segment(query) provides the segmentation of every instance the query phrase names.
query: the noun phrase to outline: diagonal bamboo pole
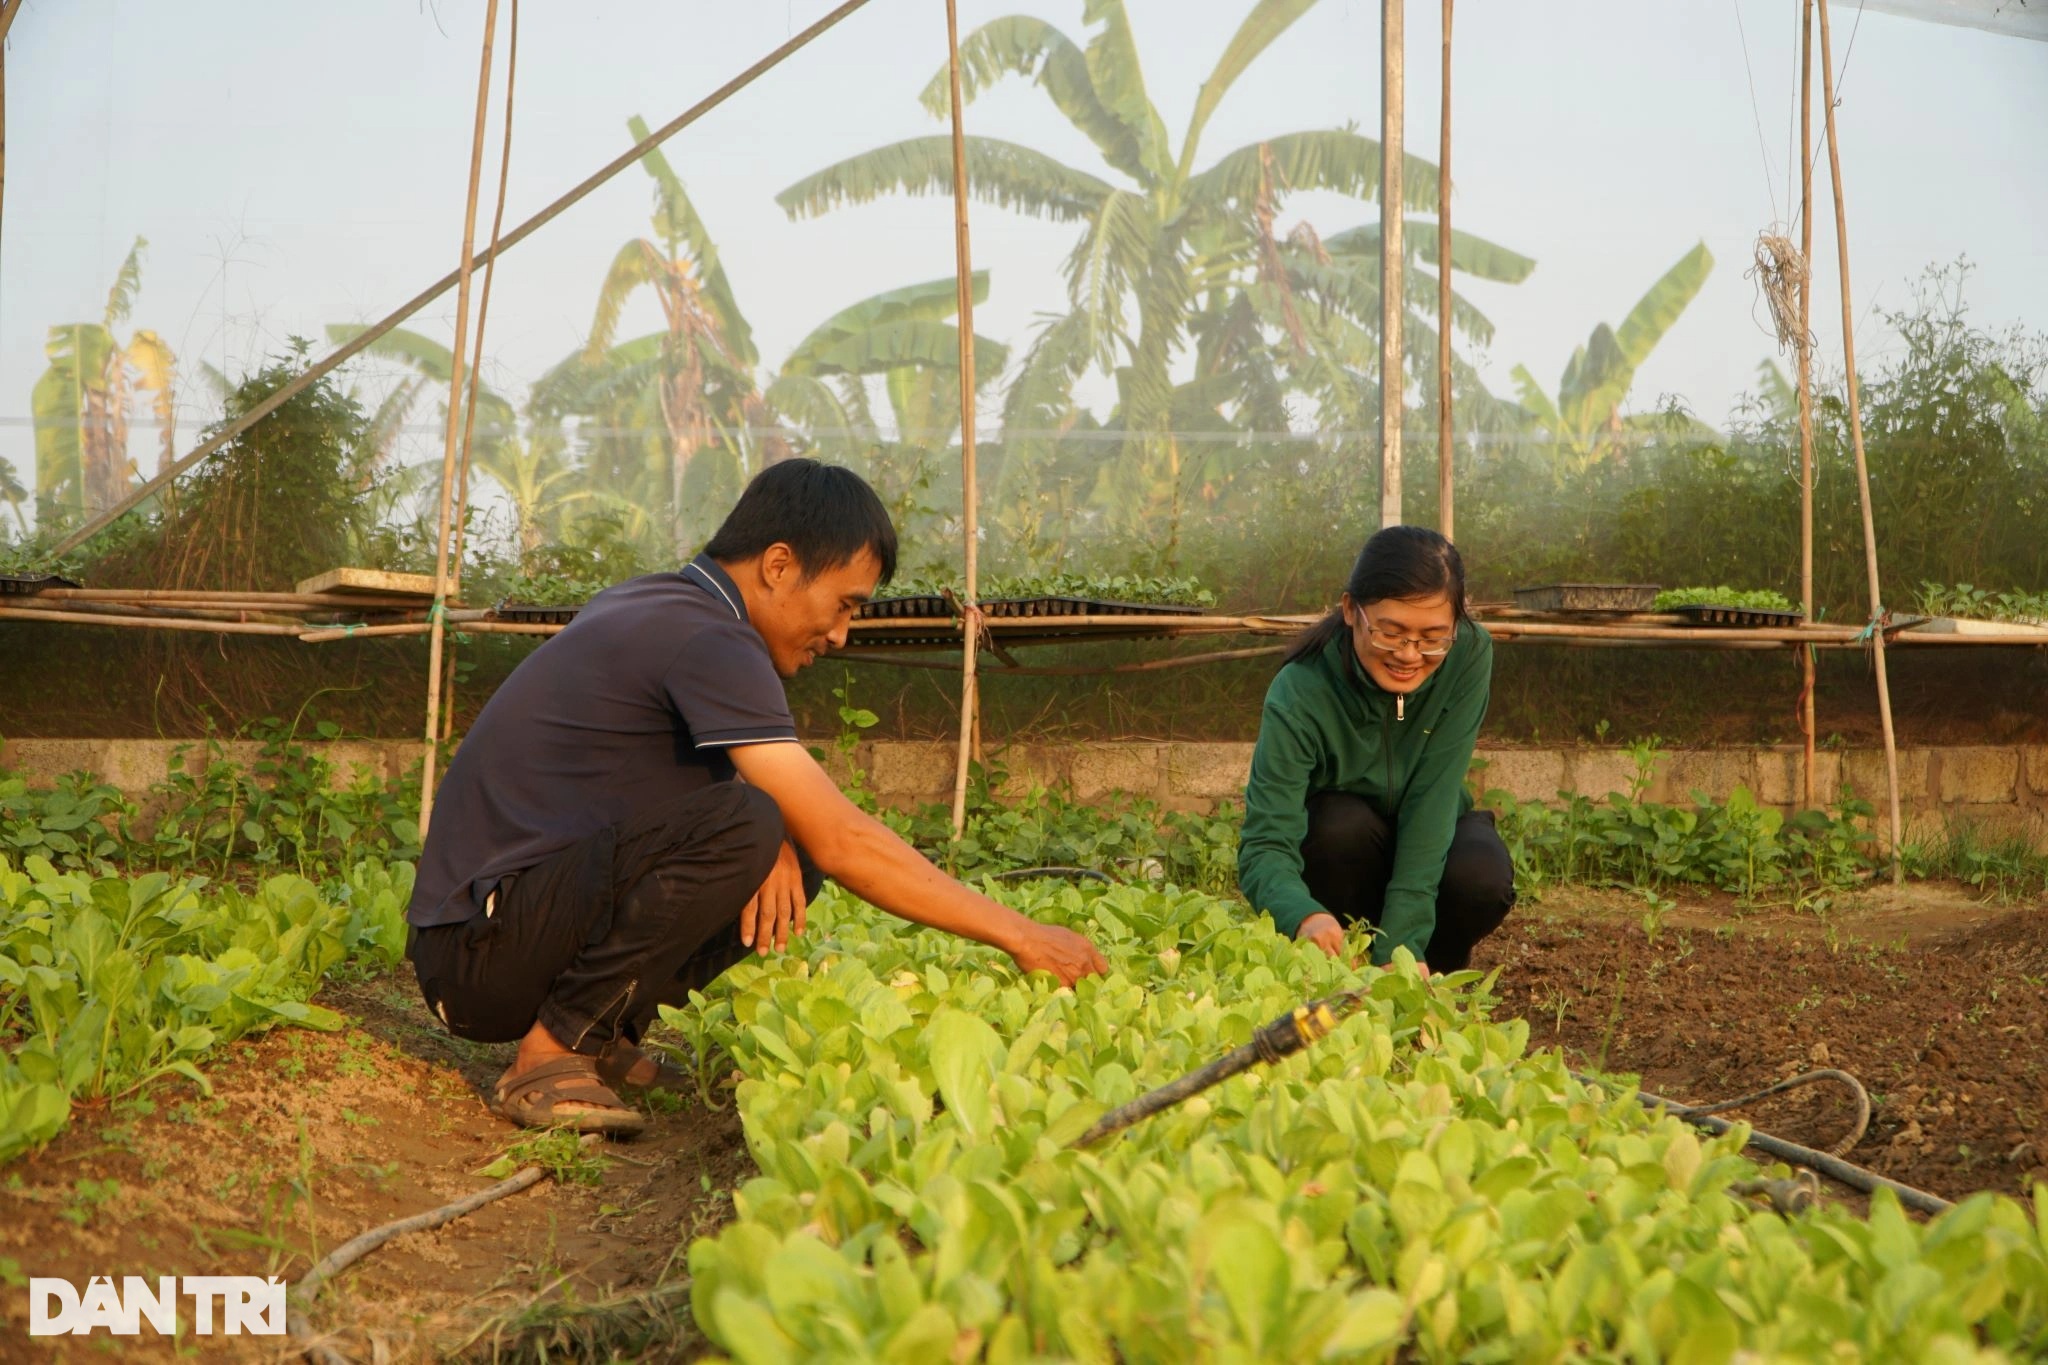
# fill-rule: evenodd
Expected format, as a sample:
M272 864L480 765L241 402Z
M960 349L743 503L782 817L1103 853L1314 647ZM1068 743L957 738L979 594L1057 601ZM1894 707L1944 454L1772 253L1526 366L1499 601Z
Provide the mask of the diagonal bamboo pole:
M6 115L5 79L6 65L6 38L22 0L0 0L0 222L4 222Z
M952 830L956 837L964 831L966 794L979 717L977 658L982 618L978 595L978 549L975 356L967 175L964 142L963 98L956 0L945 0L948 44L959 348L964 547L964 596L961 603L963 635L961 729L958 745L952 807Z
M451 517L461 427L474 236L486 134L498 0L488 0L484 24L460 260L454 345L451 350L451 376L439 497L435 600L430 614L429 653L419 833L423 842L427 836L432 812L438 743L446 603L450 593L449 568Z
M1802 232L1801 255L1805 275L1801 287L1797 370L1801 495L1801 597L1803 618L1810 623L1814 617L1814 460L1812 410L1812 353L1811 307L1814 270L1812 264L1812 187L1813 153L1811 103L1813 0L1802 0L1801 77ZM1802 682L1800 717L1803 741L1802 790L1804 807L1815 809L1814 771L1816 764L1816 662L1813 650L1801 650Z
M470 378L463 424L451 546L449 598L459 598L466 533L466 521L475 424L481 386L480 375L486 326L507 197L513 131L520 19L519 0L510 0L507 73L501 155L489 250L486 254L470 367ZM444 741L452 737L455 711L454 691L456 672L455 644L447 646L439 736Z
M194 449L167 466L115 504L91 518L53 547L58 556L84 542L164 488L190 467L223 447L296 395L361 352L459 283L464 271L486 263L478 256L440 279L324 357ZM870 1L846 1L562 195L506 234L491 259L513 248L676 133L696 121Z
M1827 4L1818 5L1826 140L1830 161L1838 248L1848 412L1858 483L1870 606L1870 624L1874 628L1886 614L1882 603L1871 488L1862 429L1854 341L1849 251L1835 103L1835 84ZM1904 882L1900 847L1903 835L1896 744L1886 665L1886 644L1882 629L1870 629L1875 675L1886 762L1891 840L1890 855L1894 883Z
M1442 0L1442 57L1438 207L1438 294L1439 316L1437 369L1440 531L1447 540L1454 540L1454 508L1451 343L1452 314L1451 245L1451 101L1453 0Z
M1382 220L1380 284L1381 289L1379 374L1381 481L1380 525L1389 526L1403 522L1402 433L1404 384L1403 309L1404 235L1404 0L1382 0L1382 90L1380 199Z

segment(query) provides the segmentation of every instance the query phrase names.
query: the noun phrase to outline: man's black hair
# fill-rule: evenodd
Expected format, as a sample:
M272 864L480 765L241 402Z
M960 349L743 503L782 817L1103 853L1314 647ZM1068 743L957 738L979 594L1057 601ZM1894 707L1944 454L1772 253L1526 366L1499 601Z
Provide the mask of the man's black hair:
M854 471L808 458L791 458L768 466L752 479L705 549L705 554L724 563L753 559L778 542L789 545L806 579L848 564L864 550L872 551L881 565L881 583L893 578L898 556L897 535L886 509L874 490Z

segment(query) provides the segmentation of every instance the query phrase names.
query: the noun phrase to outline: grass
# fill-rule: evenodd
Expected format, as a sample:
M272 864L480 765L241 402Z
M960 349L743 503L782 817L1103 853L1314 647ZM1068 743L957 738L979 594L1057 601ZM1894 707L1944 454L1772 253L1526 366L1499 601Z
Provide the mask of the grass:
M1901 844L1901 855L1907 874L1915 879L1952 880L1972 886L1994 902L2004 906L2048 896L2048 831L2037 826L2028 833L1988 831L1980 822L1960 819L1949 821L1939 834Z
M704 1345L690 1316L688 1280L672 1281L649 1288L582 1301L563 1278L514 1306L493 1313L444 1354L446 1359L495 1365L522 1365L569 1360L681 1359Z

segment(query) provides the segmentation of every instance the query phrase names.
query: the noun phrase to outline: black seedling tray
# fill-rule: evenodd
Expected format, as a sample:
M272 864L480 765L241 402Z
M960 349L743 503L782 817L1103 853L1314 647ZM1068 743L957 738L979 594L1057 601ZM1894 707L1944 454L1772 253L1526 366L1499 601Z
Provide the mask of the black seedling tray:
M1658 585L1570 583L1514 589L1516 607L1526 611L1572 613L1593 612L1642 613L1652 611Z
M565 624L575 618L581 606L556 606L502 602L493 609L493 615L500 620L533 623Z
M1076 616L1178 616L1203 614L1205 609L1191 606L1110 602L1100 600L1060 596L1048 597L998 599L982 602L986 615L1001 618L1026 618Z
M953 616L952 606L945 597L933 593L874 599L864 604L858 614L859 619L947 619Z
M1787 628L1799 626L1803 620L1801 613L1711 605L1689 605L1672 608L1674 613L1686 619L1687 625L1745 628Z
M54 574L27 574L23 575L0 575L0 595L32 595L51 588L76 588L81 585L73 581Z

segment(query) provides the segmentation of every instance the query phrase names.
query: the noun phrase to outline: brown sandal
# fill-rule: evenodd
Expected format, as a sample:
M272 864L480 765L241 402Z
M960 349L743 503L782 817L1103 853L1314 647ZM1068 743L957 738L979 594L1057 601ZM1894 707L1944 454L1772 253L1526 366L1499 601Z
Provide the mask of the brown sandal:
M498 1082L495 1095L498 1112L523 1126L535 1128L558 1127L581 1133L632 1135L641 1132L647 1124L646 1116L628 1106L602 1082L595 1058L573 1053L543 1063L515 1076L509 1073ZM594 1105L594 1109L556 1113L557 1104Z
M663 1060L658 1056L621 1040L608 1045L596 1058L598 1078L617 1091L634 1090L641 1091L659 1089L681 1094L693 1082L687 1073ZM654 1078L644 1082L628 1080L628 1073L643 1058L654 1060L657 1069Z

